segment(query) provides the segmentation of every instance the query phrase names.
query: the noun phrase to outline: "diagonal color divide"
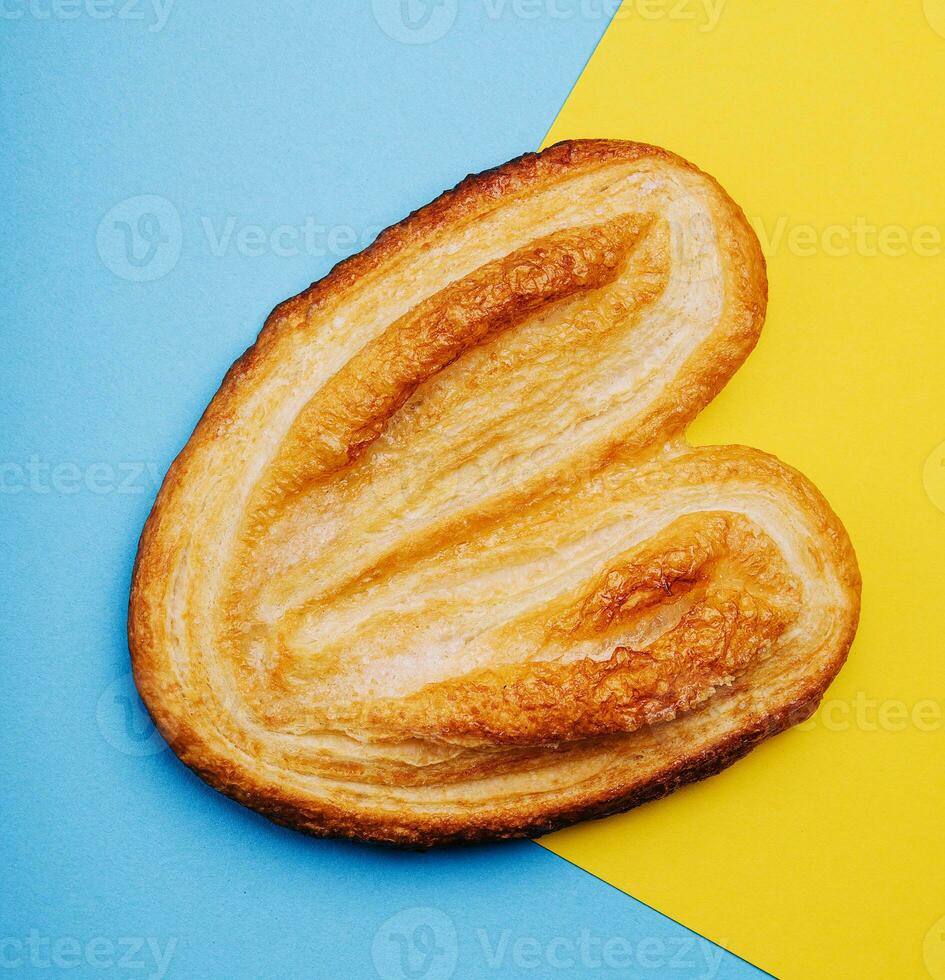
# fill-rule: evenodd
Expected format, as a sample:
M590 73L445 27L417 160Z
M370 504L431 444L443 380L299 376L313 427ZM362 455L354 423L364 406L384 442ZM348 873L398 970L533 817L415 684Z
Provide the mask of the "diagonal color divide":
M802 469L829 494L858 546L866 583L863 626L852 656L816 722L770 743L727 773L643 810L527 843L416 856L306 839L274 827L210 791L157 745L128 688L123 613L135 540L160 476L229 363L247 346L268 310L463 173L512 157L540 134L602 28L602 0L404 0L416 12L398 27L400 1L282 6L271 18L248 0L220 6L156 3L65 5L8 0L4 7L6 158L9 254L0 396L6 395L0 537L14 574L3 579L4 709L24 722L6 731L0 761L15 777L4 790L3 956L28 960L33 936L104 966L127 953L118 943L137 936L142 976L171 953L166 976L383 976L391 939L432 936L455 977L546 975L533 955L565 957L583 935L632 942L631 967L562 967L550 976L654 976L675 948L644 941L693 935L552 855L558 854L781 977L945 977L945 903L939 823L945 797L941 587L945 541L942 294L945 156L936 108L945 79L945 4L937 0L865 5L638 0L625 4L549 135L646 138L677 150L716 174L750 214L770 255L772 304L762 345L694 430L695 440L762 444ZM662 972L688 980L709 973L690 944L686 970ZM752 976L751 967L725 955L715 977Z
M945 521L937 495L936 463L944 438L942 362L945 358L945 140L937 94L945 89L945 6L921 0L878 6L827 5L808 0L777 6L727 0L711 24L698 18L701 5L644 5L628 0L618 13L545 140L591 135L638 139L672 148L714 174L744 207L768 256L771 299L763 340L729 388L692 428L693 442L760 444L811 476L845 521L858 551L864 578L863 618L851 657L814 719L761 747L726 773L640 810L545 837L542 845L783 978L944 976L945 864L939 820L945 806L945 683L941 668L945 615L940 597L945 574Z

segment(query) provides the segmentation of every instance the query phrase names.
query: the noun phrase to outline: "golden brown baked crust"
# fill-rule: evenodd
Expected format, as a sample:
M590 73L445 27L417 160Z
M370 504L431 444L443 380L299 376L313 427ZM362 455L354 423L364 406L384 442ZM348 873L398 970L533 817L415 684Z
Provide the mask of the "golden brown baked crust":
M168 474L142 535L130 597L129 634L136 683L156 723L181 759L218 790L278 821L305 831L414 845L528 835L632 807L725 767L763 739L809 716L846 657L859 615L859 573L847 534L820 494L802 476L766 454L740 447L691 448L684 429L738 368L757 340L767 300L763 257L743 214L712 179L665 150L616 140L562 143L462 182L273 312L254 346L236 362Z

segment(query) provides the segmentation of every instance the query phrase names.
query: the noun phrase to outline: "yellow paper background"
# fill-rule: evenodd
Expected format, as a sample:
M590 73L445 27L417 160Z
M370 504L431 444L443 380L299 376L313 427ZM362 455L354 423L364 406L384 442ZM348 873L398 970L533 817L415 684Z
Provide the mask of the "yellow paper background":
M866 2L727 0L716 28L708 30L701 0L625 2L546 138L617 137L652 142L677 151L717 177L749 215L769 256L770 304L763 340L732 383L693 426L694 443L742 442L775 453L813 478L846 523L858 553L864 580L862 621L852 654L815 721L771 740L724 774L631 813L570 829L543 840L547 847L782 978L945 978L945 475L945 0Z

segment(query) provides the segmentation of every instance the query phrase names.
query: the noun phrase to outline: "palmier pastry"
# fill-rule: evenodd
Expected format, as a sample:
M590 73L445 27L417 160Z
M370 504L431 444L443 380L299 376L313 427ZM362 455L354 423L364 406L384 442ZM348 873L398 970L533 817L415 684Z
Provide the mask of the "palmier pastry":
M685 427L730 378L757 341L766 305L765 261L744 215L713 179L663 149L617 141L566 142L471 178L381 234L374 244L274 311L253 346L233 366L165 481L141 539L131 595L129 632L136 684L161 731L182 760L215 788L276 821L304 831L413 845L539 834L578 820L624 810L723 769L765 738L810 715L845 658L858 622L859 576L849 537L821 495L805 478L770 456L742 447L692 448Z

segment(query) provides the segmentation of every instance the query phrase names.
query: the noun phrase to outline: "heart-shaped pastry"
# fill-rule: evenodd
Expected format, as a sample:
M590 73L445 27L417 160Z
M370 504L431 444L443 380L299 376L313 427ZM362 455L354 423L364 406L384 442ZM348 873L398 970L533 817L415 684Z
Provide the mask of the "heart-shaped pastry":
M857 626L860 576L847 534L818 491L804 477L765 453L741 447L692 448L685 427L726 383L758 339L766 304L764 257L743 214L713 179L663 149L613 140L560 144L472 178L381 234L373 245L273 312L253 347L235 364L166 478L141 540L131 596L129 634L137 686L162 733L182 760L214 787L281 823L306 831L414 845L538 834L577 820L623 810L722 769L767 737L809 716L844 660Z

